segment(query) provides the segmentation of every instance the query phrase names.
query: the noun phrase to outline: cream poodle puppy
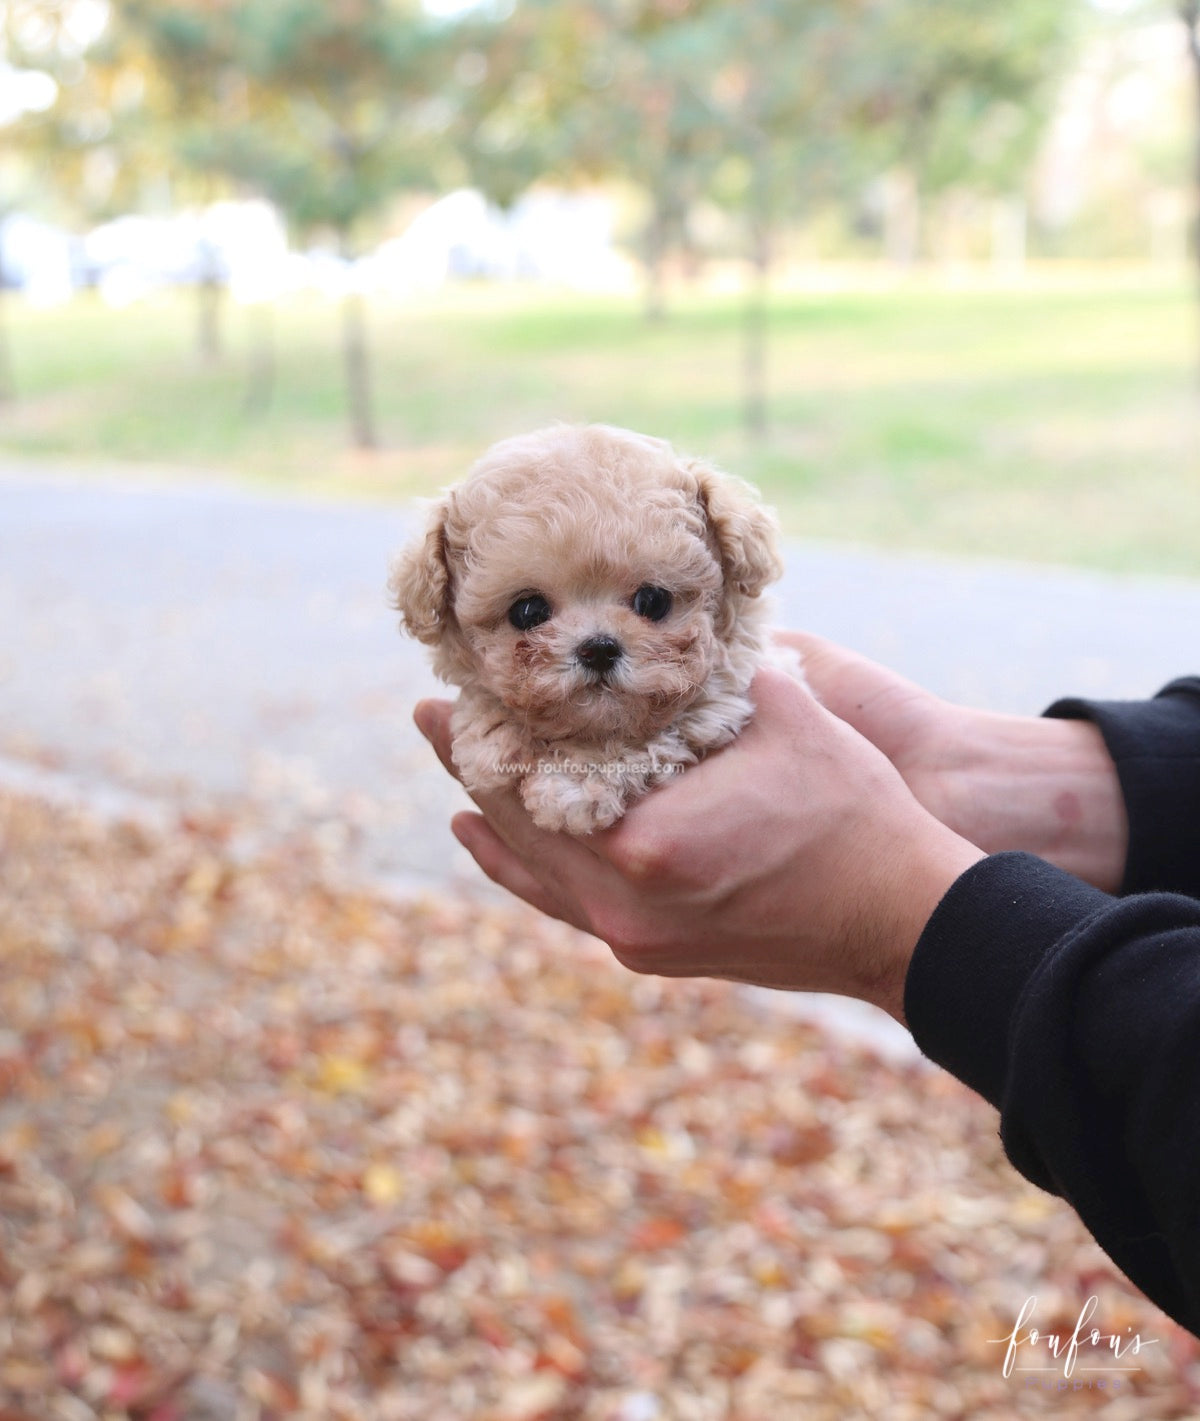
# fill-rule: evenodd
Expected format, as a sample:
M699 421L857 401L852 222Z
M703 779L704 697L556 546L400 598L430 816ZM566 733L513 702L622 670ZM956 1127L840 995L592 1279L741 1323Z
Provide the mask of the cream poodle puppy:
M515 782L532 820L547 830L583 835L610 826L645 792L735 737L753 714L747 688L767 653L764 588L782 573L775 524L747 484L676 452L663 440L612 427L560 425L498 443L433 507L427 530L393 564L389 585L404 630L434 649L435 670L462 690L451 720L454 763L467 790L486 791Z

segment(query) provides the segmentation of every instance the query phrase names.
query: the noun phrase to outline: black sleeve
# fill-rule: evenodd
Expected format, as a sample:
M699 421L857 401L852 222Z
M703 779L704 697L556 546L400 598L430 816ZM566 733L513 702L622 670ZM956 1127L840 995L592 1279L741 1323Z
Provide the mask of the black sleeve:
M1130 844L1122 893L1164 890L1200 897L1200 676L1175 680L1150 701L1091 701L1071 698L1058 701L1045 712L1049 717L1091 720L1099 728L1117 768L1130 824Z
M909 1026L921 1050L998 1106L1005 1149L1016 1168L1038 1185L1065 1198L1116 1264L1167 1314L1200 1336L1200 902L1181 895L1149 894L1114 899L1030 855L1010 853L983 859L954 884L926 926L909 970L904 999Z
M1058 701L1048 714L1089 718L1099 726L1118 769L1130 819L1130 854L1121 898L1105 894L1027 854L996 854L969 869L952 887L926 926L907 976L905 1004L909 1025L920 1048L998 1107L1008 1158L1032 1181L1069 1201L1110 1257L1153 1301L1182 1325L1200 1336L1200 677L1174 682L1149 703Z

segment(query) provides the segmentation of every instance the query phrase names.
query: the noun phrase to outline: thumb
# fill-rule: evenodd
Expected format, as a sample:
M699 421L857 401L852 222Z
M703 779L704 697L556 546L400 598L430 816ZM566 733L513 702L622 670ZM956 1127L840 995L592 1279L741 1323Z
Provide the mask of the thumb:
M932 719L941 701L932 693L885 666L829 640L807 632L788 631L776 634L781 643L801 653L804 673L814 694L828 710L854 728L892 758L903 751Z

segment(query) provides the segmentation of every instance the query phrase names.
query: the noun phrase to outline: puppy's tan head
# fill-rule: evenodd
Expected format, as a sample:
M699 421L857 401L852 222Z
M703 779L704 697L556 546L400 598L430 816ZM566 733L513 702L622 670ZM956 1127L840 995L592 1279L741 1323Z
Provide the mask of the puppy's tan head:
M774 522L746 484L676 453L666 442L609 426L563 426L503 441L487 452L465 479L434 507L425 535L405 551L393 566L390 587L405 630L435 649L438 673L454 684L480 683L539 738L644 739L664 727L697 698L721 657L749 631L748 614L765 586L781 573Z

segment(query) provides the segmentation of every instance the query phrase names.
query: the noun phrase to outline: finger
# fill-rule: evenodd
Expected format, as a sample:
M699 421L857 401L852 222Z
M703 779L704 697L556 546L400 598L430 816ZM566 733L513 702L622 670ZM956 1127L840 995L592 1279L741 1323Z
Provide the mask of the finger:
M468 791L483 815L461 814L452 821L452 831L491 880L541 911L590 933L589 907L617 889L619 872L614 879L614 854L610 851L611 831L600 831L582 839L541 830L534 824L514 788L489 792ZM453 704L443 700L423 700L413 710L417 727L430 741L444 766L454 775L450 726Z
M749 690L756 711L736 739L709 753L629 807L617 824L588 836L586 844L599 858L618 863L635 878L641 877L642 847L655 853L683 833L692 838L697 814L703 815L705 824L713 822L713 806L724 806L728 794L744 775L746 751L765 734L767 727L791 698L798 698L818 711L811 695L791 676L768 666L758 672Z
M480 814L460 813L451 820L451 828L457 840L465 847L488 878L543 913L581 928L585 927L581 915L565 902L549 892Z
M541 833L533 824L514 791L468 792L509 845L515 847L519 844L526 853L538 847L537 835ZM443 700L421 700L414 709L414 721L421 732L430 742L444 767L455 777L459 777L452 755L452 739L450 722L454 704Z
M414 709L413 718L418 729L430 742L444 767L457 778L457 774L451 755L450 719L454 704L445 700L425 699L418 702Z
M807 631L785 628L772 628L771 633L772 640L789 647L805 655L817 655L823 652L840 651L840 647L827 639Z
M754 714L730 749L757 747L760 742L783 736L798 747L807 742L815 727L831 713L809 688L782 670L768 665L757 670L749 690L749 695L754 704ZM740 768L732 773L744 773Z
M878 678L892 680L894 674L860 654L833 641L810 632L780 629L773 632L773 639L800 654L806 677L825 700L836 694L846 680L852 680L858 688L865 682Z
M801 653L805 677L824 706L890 754L896 751L911 731L914 717L925 715L938 700L933 694L893 670L836 643L807 632L788 631L777 634L782 643Z
M755 816L781 814L780 803L788 799L788 784L800 781L803 759L827 741L834 719L794 677L768 666L759 672L750 689L756 713L735 740L711 753L633 805L614 827L591 836L589 843L616 876L600 880L611 892L633 885L641 903L667 913L676 898L694 901L725 880L730 862L751 849L756 841L752 829Z
M468 791L493 828L510 848L525 858L547 854L549 844L556 843L561 846L556 852L562 857L584 862L598 855L590 837L582 841L538 829L525 810L514 785L512 789L484 792ZM453 776L459 778L452 756L452 739L450 725L453 702L432 699L420 701L414 709L414 720L419 730L429 740L443 765Z

